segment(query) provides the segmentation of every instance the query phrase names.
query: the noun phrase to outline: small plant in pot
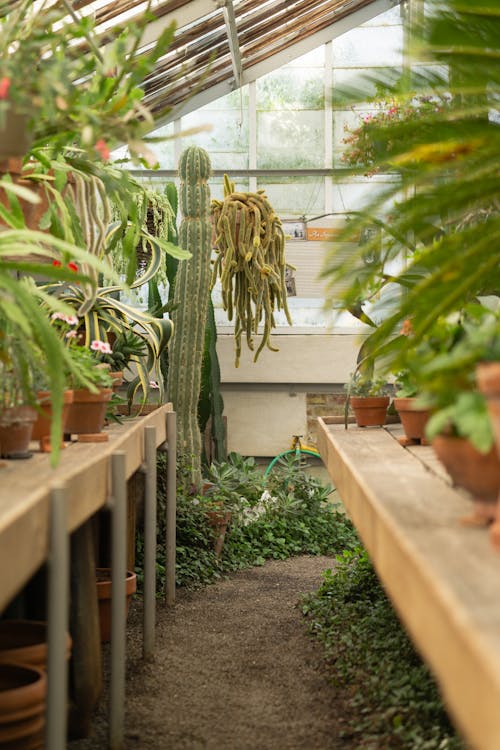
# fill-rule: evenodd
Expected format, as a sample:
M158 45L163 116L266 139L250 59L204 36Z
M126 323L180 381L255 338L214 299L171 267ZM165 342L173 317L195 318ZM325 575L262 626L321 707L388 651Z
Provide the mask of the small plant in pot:
M390 402L389 392L390 387L384 378L376 377L358 369L351 377L350 383L346 384L347 396L346 408L349 404L355 415L356 423L359 427L374 426L382 426L386 423L387 412Z
M36 411L31 403L31 377L21 357L17 357L17 350L22 343L18 340L10 340L7 344L7 333L3 331L0 335L0 456L12 459L27 458L31 456L29 445L36 416Z
M460 325L460 333L455 339L455 343L447 352L436 356L422 368L420 375L426 401L432 412L426 427L426 436L432 443L434 449L452 477L454 483L467 489L474 498L474 512L464 520L468 523L483 525L495 519L497 497L500 489L500 464L485 396L477 389L475 375L477 363L484 360L487 351L493 351L484 338L484 326L492 314L483 306L474 304L465 308Z

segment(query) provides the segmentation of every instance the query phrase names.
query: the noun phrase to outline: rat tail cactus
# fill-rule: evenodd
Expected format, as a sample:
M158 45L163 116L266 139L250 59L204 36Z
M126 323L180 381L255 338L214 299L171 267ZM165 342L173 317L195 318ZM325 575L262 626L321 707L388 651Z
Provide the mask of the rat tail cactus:
M181 155L178 168L180 180L179 197L182 220L179 229L179 245L191 253L191 259L179 262L176 277L172 318L174 325L174 331L169 350L169 368L167 386L168 397L177 413L179 455L181 462L181 472L190 475L185 477L197 488L201 485L201 465L202 443L197 417L208 303L210 295L211 269L211 242L210 191L207 181L211 173L210 156L201 148L191 145Z

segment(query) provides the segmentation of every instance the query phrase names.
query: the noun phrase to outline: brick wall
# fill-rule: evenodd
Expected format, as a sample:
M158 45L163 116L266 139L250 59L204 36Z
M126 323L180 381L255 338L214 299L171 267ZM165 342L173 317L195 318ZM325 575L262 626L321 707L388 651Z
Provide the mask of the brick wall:
M313 393L306 393L307 427L307 435L304 437L307 442L315 445L317 432L317 418L323 416L337 416L342 419L344 418L345 393Z

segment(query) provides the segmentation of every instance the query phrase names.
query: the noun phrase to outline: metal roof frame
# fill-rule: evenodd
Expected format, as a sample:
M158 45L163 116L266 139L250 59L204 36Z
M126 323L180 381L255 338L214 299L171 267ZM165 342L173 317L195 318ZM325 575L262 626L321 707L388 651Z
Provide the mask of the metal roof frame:
M157 0L153 8L154 19L149 23L143 38L144 47L154 42L164 28L174 21L177 27L174 40L166 56L159 61L156 70L144 81L145 101L157 118L158 125L172 121L273 71L385 11L400 4L400 0ZM73 10L84 14L93 13L97 31L102 31L104 44L115 27L136 20L143 14L146 3L140 0L73 0Z

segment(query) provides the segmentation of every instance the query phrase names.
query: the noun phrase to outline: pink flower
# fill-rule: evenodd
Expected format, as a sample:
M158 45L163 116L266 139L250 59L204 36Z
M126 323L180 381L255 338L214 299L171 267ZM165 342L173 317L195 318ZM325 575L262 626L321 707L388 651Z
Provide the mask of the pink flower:
M111 347L108 342L97 340L93 340L90 345L90 349L94 351L98 351L104 354L108 354L112 351Z
M159 389L159 386L157 382L156 381L150 380L149 383L150 388L155 389Z
M103 139L99 139L95 144L95 148L103 160L109 160L110 156L110 151L106 143Z
M78 334L77 333L75 330L71 330L66 333L65 336L67 339L71 339L76 338Z
M4 101L7 97L11 82L9 77L5 76L3 76L0 80L0 99Z

